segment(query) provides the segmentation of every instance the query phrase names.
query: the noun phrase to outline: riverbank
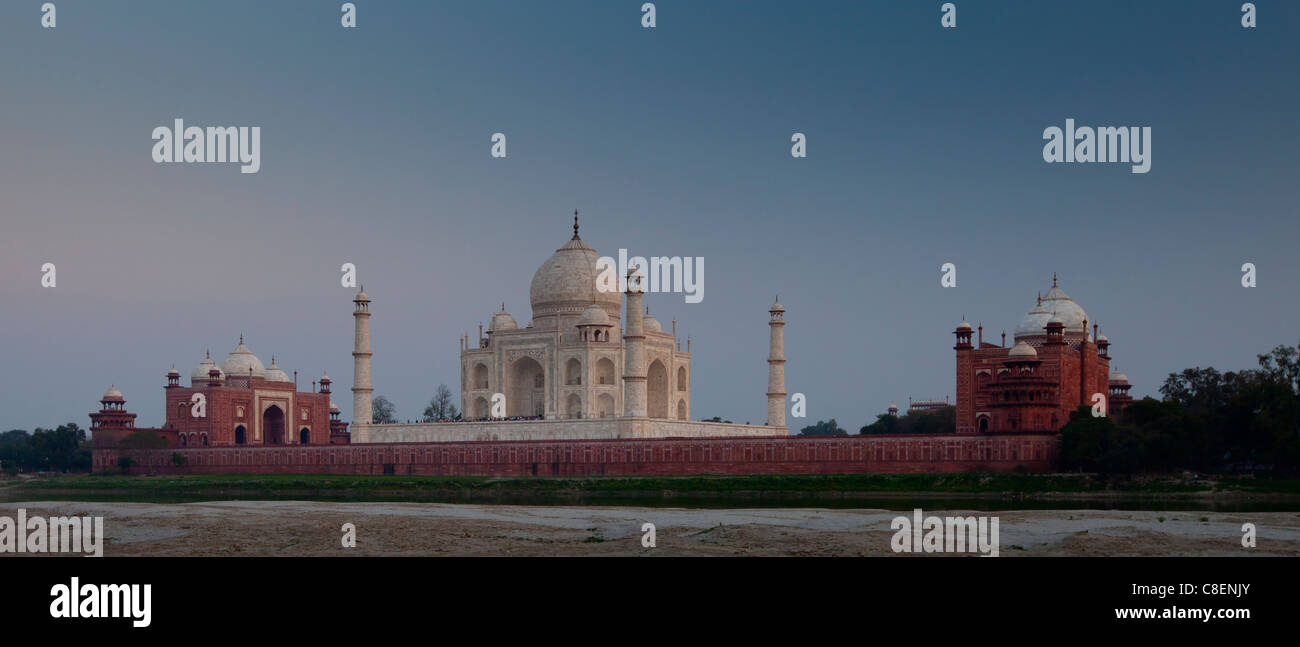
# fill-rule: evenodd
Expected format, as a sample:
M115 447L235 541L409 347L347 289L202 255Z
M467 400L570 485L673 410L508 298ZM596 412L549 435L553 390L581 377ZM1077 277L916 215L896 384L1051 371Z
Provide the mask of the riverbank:
M297 475L59 476L0 480L0 501L44 500L131 501L174 503L219 500L293 500L515 504L528 505L621 505L691 507L808 507L908 509L915 503L982 509L1042 509L1091 508L1112 509L1300 510L1300 479L1210 478L1188 475L1117 479L1077 474L917 475L791 475L642 477L542 478Z
M104 556L868 556L893 556L891 521L900 514L883 510L833 510L821 508L707 509L332 502L236 501L179 504L28 501L0 504L0 515L14 516L20 506L30 515L104 517ZM1000 556L1300 556L1300 514L1289 512L1237 513L1068 510L998 511ZM1242 547L1243 523L1255 524L1257 547ZM964 510L926 508L925 515L960 516L973 514ZM355 527L355 547L343 547L344 524ZM646 522L655 525L655 547L643 545Z

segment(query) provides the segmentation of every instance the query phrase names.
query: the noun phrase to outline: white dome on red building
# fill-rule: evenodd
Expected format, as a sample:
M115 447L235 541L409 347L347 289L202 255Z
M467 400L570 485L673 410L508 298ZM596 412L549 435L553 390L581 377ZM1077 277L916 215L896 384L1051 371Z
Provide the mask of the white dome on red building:
M245 377L250 375L257 378L265 378L265 368L262 361L244 344L242 334L239 343L223 361L220 367L227 376Z
M1045 326L1052 321L1062 322L1066 334L1085 334L1085 323L1088 319L1087 312L1059 287L1055 276L1053 276L1053 285L1047 294L1039 298L1037 304L1028 312L1015 329L1014 337L1017 341L1023 337L1046 336Z

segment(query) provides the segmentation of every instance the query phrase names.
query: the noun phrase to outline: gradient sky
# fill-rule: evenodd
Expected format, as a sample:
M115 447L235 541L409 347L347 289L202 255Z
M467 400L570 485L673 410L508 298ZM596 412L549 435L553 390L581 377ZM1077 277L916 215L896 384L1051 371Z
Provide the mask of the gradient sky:
M352 290L339 286L339 265L352 261L372 298L375 389L397 403L399 419L417 418L438 384L458 385L457 339L504 304L525 325L531 274L569 235L573 208L583 211L583 239L603 254L704 256L705 300L687 305L680 295L646 295L652 314L693 338L693 415L762 423L765 413L767 308L777 292L786 306L787 390L807 394L809 423L831 417L853 431L895 402L954 394L952 330L964 315L993 338L1013 328L1054 273L1112 341L1112 353L1139 395L1155 394L1165 375L1192 366L1251 367L1257 354L1300 339L1297 196L1300 192L1300 4L1260 1L1258 29L1240 28L1238 2L958 2L958 28L939 27L939 2L658 1L658 27L641 28L639 2L358 2L359 28L341 29L338 2L58 2L58 28L40 29L39 1L0 4L0 250L0 430L87 422L110 383L123 390L140 427L162 423L164 373L173 364L187 377L209 347L219 363L241 334L263 360L300 372L300 386L329 370L346 419L351 413ZM248 176L230 164L153 164L151 131L179 117L189 125L261 125L262 171ZM1070 117L1085 125L1153 127L1153 163L1148 175L1132 174L1126 164L1044 164L1042 131ZM490 158L490 135L508 135L508 159ZM957 264L958 288L941 289L939 267ZM57 263L58 287L40 288L40 266ZM1243 262L1258 266L1258 288L1240 287ZM790 157L790 136L808 136L808 158Z

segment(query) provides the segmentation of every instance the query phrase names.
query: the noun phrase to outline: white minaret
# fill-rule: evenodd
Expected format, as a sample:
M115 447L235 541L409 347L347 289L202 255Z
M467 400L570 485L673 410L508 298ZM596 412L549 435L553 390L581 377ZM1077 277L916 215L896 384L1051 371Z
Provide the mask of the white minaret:
M355 305L354 314L355 323L354 356L353 403L353 424L372 424L372 404L371 361L369 319L371 315L369 308L370 300L363 287L353 301Z
M627 311L625 336L624 417L647 417L646 366L645 336L643 330L643 312L642 303L644 287L642 282L643 274L640 267L629 268L627 279L626 306Z
M783 317L785 310L778 298L769 310L771 317L769 321L770 332L769 365L769 382L767 392L767 426L786 427L785 400L786 396L784 370L785 358L784 353L783 330L785 323Z

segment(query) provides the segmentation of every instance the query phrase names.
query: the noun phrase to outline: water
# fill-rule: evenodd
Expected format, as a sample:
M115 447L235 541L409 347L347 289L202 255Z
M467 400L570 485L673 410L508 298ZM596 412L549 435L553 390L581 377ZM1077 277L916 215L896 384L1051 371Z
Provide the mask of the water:
M548 506L580 506L712 509L798 508L911 510L918 507L929 510L970 510L993 511L1026 510L1115 510L1245 512L1300 512L1300 496L1255 496L1241 494L1219 497L1092 495L1054 495L1050 497L942 494L889 494L816 492L700 494L684 494L667 491L603 493L579 492L536 492L464 490L437 490L367 491L303 490L299 491L201 490L183 494L142 491L87 491L0 490L0 502L39 501L179 503L238 500L477 504Z

